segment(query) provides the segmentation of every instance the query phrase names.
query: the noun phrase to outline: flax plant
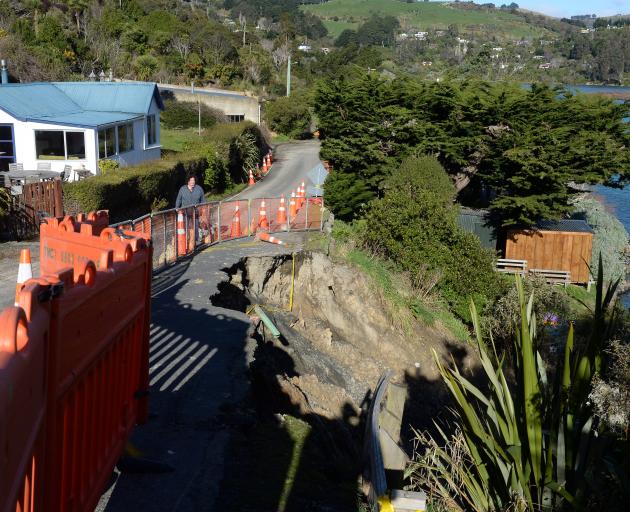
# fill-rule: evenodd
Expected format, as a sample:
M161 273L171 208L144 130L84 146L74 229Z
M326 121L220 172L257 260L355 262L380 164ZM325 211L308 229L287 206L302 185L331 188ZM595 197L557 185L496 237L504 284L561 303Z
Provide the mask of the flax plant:
M574 327L570 324L564 349L553 366L555 375L550 380L546 365L538 351L533 294L526 300L522 280L516 276L520 308L520 322L515 326L513 379L506 378L504 358L497 355L492 338L486 343L482 336L478 313L472 301L470 307L482 369L483 386L478 387L460 373L457 367L447 368L433 352L441 375L453 399L456 427L464 441L455 453L453 439L438 427L442 440L427 442L426 433L421 439L425 441L426 453L409 466L408 475L416 482L427 487L435 502L451 510L471 509L480 512L505 510L552 511L564 505L579 508L587 491L585 476L588 467L602 457L588 399L592 379L600 369L604 342L609 338L615 321L612 303L619 281L612 283L604 290L602 261L600 257L598 272L596 304L591 321L591 330L582 347L574 344Z

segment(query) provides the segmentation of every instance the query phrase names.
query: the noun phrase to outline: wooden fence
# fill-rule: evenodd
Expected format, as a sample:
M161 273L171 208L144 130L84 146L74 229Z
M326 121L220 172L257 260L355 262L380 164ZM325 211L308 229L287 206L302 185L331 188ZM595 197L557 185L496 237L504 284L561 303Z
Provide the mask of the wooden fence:
M588 283L590 276L589 266L591 261L592 241L593 235L589 232L578 232L535 230L508 230L505 251L506 259L526 260L528 269L563 271L569 271L571 283Z
M0 217L0 239L11 240L20 240L32 238L39 234L40 213L55 217L63 217L63 196L61 180L57 179L53 181L46 181L24 185L21 195L8 196L5 207L8 212L4 217Z

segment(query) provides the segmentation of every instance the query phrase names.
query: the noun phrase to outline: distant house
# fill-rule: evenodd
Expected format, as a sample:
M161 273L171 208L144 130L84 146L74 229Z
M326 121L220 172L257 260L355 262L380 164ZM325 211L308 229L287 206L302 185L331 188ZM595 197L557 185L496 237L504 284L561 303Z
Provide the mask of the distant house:
M538 68L541 69L550 69L551 67L551 63L547 62L548 63L543 63L539 64Z
M0 170L7 170L10 162L22 163L25 170L36 169L38 163L47 162L51 164L51 170L61 172L67 164L74 169L85 168L95 174L99 172L98 160L103 159L117 160L122 166L135 164L147 160L160 158L160 113L164 107L155 83L122 82L57 82L50 83L2 84L0 88Z
M298 46L298 50L305 52L310 52L312 48L310 45L303 44Z

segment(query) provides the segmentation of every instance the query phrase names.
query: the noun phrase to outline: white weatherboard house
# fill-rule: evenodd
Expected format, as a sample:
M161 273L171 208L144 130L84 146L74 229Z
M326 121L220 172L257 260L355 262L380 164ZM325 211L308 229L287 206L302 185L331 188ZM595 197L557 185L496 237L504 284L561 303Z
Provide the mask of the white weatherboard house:
M22 163L24 170L36 170L38 163L47 162L51 164L51 170L61 172L67 164L74 170L86 168L96 175L99 171L98 163L100 159L115 159L123 166L160 158L160 113L164 107L155 83L96 82L56 82L50 83L3 84L0 87L0 171L7 171L9 163Z

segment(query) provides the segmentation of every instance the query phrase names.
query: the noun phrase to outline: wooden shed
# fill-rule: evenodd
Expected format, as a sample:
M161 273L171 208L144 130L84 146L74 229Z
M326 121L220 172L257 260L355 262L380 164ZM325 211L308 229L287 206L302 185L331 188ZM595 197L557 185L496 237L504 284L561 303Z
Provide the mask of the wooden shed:
M571 283L588 283L590 276L589 266L591 262L593 230L584 220L567 219L558 221L541 221L535 229L511 229L507 231L505 250L505 259L527 260L527 269L538 269L564 271L569 271Z

